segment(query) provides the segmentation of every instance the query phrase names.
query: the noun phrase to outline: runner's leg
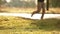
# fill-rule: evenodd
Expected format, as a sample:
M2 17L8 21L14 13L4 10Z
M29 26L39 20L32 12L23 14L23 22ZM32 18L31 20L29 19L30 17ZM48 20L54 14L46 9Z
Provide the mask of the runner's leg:
M43 19L45 12L45 5L43 1L42 4L42 14L41 19Z
M31 18L35 13L39 13L41 10L41 2L38 2L37 6L37 10L32 13Z

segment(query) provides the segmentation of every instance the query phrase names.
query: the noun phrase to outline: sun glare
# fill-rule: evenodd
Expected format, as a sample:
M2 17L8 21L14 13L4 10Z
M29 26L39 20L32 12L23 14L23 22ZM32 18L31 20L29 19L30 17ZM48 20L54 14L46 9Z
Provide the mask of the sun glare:
M7 0L5 1L10 2L12 0Z

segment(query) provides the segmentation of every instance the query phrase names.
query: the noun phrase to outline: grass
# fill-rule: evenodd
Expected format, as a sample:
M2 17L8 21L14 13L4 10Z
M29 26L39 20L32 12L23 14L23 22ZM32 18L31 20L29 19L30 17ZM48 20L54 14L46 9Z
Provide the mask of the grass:
M59 33L60 34L59 31L60 33L60 19L52 19L54 18L50 19L38 20L34 20L26 19L19 17L15 17L11 16L7 17L9 16L0 16L0 34L52 34L56 33L54 34Z
M38 29L46 30L50 31L49 30L51 31L56 30L60 30L60 19L55 19L54 18L50 19L40 20L34 23L30 23L36 25L38 27L40 28Z

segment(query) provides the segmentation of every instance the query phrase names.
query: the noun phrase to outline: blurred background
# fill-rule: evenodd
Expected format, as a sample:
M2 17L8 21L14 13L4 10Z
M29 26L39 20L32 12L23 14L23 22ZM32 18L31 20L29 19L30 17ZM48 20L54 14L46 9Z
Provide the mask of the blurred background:
M2 16L0 15L0 30L0 34L60 34L60 17L59 19L60 15L59 17L55 16L58 18L50 18L42 20L34 20L21 17L7 16L3 15L5 16ZM34 11L36 10L37 6L37 0L0 0L0 14L1 14L2 13L30 13L30 14ZM60 0L49 0L49 11L46 10L46 13L51 14L55 14L53 15L57 14L60 14ZM47 5L46 1L47 0L45 0L45 7L46 7L46 3ZM40 11L40 13L41 13L41 12ZM24 14L24 15L25 15L26 14ZM45 8L45 9L46 9L46 8Z
M10 12L15 13L31 13L36 10L37 6L37 0L0 0L0 12L5 12L12 13ZM56 14L60 14L60 0L49 0L49 11L46 10L46 13L51 14L51 13ZM45 0L45 6L45 8L47 3L46 2L48 0ZM40 13L41 13L41 12L40 11Z

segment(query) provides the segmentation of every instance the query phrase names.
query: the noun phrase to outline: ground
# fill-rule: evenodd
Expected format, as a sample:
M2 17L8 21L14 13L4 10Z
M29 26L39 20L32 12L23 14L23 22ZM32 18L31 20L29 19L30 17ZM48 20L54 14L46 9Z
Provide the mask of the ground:
M41 20L36 20L26 19L21 17L17 17L9 16L10 17L6 16L0 16L0 34L60 34L60 19L53 19L55 18ZM12 7L14 8L10 7L5 7L1 8L1 11L0 12L4 12L11 13L9 12L15 13L13 12L20 13L24 13L22 12L27 13L31 13L35 10L37 9L35 8L23 8L25 9L21 8L16 8ZM45 12L48 13L50 13L57 14L55 13L59 14L60 12L60 8L50 8L50 10Z
M31 13L37 9L35 8L26 8L25 6L25 8L13 7L2 7L1 10L3 11L0 11L1 12L5 12L10 13L10 12L15 13ZM49 11L45 10L47 11L45 12L49 14L50 13L56 14L60 14L60 8L49 8ZM40 13L41 13L41 12L40 11Z
M13 17L13 16L0 16L0 34L60 34L60 32L59 29L58 29L59 27L55 28L55 25L54 24L58 25L59 26L59 23L60 23L60 19L54 19L53 17L52 19L44 19L44 20L30 20L30 19L26 19L21 17ZM48 28L48 30L45 29L49 26L50 28ZM42 29L39 28L40 26ZM39 25L40 23L41 25ZM44 27L43 25L45 25ZM51 29L53 29L52 31ZM46 27L47 24L47 27ZM53 26L53 28L52 27ZM44 23L44 24L43 23ZM37 26L36 25L37 25ZM43 26L43 27L42 27ZM50 30L49 29L50 29Z

